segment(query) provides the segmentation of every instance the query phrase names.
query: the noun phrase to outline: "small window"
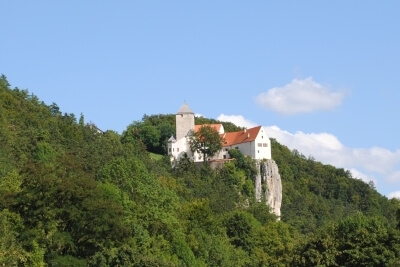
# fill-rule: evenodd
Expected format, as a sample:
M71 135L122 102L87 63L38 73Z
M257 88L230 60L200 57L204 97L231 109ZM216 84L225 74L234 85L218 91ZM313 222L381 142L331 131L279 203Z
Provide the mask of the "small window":
M263 147L268 147L268 144L267 143L263 143Z
M235 147L235 149L239 149L239 147Z
M260 153L258 149L257 153Z
M177 148L177 152L179 152L179 148Z
M262 143L258 143L258 145L257 143L258 147L262 147Z
M169 148L169 152L171 152L171 148Z
M226 155L224 155L223 158L226 159Z
M174 153L174 149L173 147L173 151Z

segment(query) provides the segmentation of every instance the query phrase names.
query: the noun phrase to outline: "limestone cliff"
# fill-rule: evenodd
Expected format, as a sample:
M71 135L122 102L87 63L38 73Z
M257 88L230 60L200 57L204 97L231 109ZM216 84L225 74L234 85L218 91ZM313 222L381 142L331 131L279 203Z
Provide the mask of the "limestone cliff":
M257 200L260 201L262 200L262 194L264 194L265 199L266 203L270 208L272 213L279 217L280 217L280 211L282 200L282 187L281 178L279 172L278 167L274 160L269 159L259 163L260 171L255 180L255 191ZM263 188L263 183L265 185Z

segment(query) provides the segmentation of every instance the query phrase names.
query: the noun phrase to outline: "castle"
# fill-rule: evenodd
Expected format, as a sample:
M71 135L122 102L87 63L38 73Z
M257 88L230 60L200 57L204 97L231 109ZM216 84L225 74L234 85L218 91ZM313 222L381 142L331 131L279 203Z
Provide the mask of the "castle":
M256 160L271 159L271 144L270 140L262 126L246 129L236 132L225 133L224 128L222 124L210 124L209 126L215 129L220 135L223 141L222 146L222 150L218 152L208 160L230 160L229 149L237 149L245 155L249 156ZM172 136L168 141L168 154L172 161L179 161L185 153L192 161L197 162L203 161L203 155L191 151L190 146L190 138L192 134L200 129L203 125L195 125L194 120L194 114L185 101L184 103L176 114L176 137Z
M271 144L270 140L262 126L246 129L236 132L225 133L224 128L222 124L209 124L209 126L215 129L219 134L222 140L222 149L213 156L209 160L214 162L230 160L229 149L237 149L245 155L249 156L256 160L259 171L254 179L255 197L260 203L263 195L265 198L265 203L270 207L270 211L277 216L280 221L280 211L282 200L282 184L277 164L271 158ZM185 101L176 115L176 137L172 136L168 141L168 153L172 162L179 161L185 154L194 162L203 162L203 155L196 152L192 152L190 148L190 137L204 125L195 125L194 120L194 114Z

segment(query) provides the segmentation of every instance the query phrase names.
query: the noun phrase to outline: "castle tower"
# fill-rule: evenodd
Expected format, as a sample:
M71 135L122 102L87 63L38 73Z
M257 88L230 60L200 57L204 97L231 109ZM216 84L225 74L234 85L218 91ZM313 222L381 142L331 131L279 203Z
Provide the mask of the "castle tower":
M193 112L187 104L185 101L179 110L176 115L176 140L180 140L182 138L186 137L190 132L194 130L194 114Z

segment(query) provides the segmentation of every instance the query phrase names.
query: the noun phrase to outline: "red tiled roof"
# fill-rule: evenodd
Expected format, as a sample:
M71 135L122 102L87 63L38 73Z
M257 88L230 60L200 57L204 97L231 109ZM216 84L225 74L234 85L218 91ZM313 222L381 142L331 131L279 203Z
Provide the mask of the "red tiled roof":
M230 146L237 144L253 141L255 140L260 130L261 126L257 126L257 127L239 131L240 132L231 132L223 134L220 136L224 138L223 147Z
M214 129L218 132L220 131L222 124L204 124L202 125L195 125L194 129L194 133L195 132L199 131L200 128L204 126L208 126Z

